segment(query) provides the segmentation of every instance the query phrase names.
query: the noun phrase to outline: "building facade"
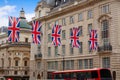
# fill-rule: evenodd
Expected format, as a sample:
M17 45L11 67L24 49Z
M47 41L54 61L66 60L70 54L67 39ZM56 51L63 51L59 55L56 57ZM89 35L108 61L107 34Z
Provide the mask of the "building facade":
M21 18L20 25L20 31L19 42L13 43L12 43L8 41L8 37L7 33L2 33L1 31L0 36L0 44L1 42L0 47L0 77L5 77L6 79L7 80L7 79L16 80L29 80L29 73L30 57L30 50L31 34L31 26L27 24L27 22L24 15L24 11L23 8L20 12L20 20Z
M66 70L75 69L79 69L100 68L110 68L112 72L116 74L116 80L120 79L120 28L120 22L119 24L120 18L119 14L120 12L120 8L119 10L120 4L119 6L120 2L119 0L42 0L37 6L35 10L36 17L35 15L34 19L41 21L42 25L42 31L43 33L41 42L41 46L32 45L37 47L35 48L36 47L31 48L31 63L30 68L32 69L30 73L30 78L31 80L40 79L45 79L49 78L51 74L50 73L54 71L61 70L65 69ZM52 43L51 38L52 28L54 24L57 24L62 25L61 42L61 46L56 47L50 44ZM73 27L78 27L82 30L81 31L79 38L81 46L80 48L72 48L70 44L70 32ZM89 48L89 36L90 32L88 32L92 29L96 29L98 34L98 50L94 51L90 51ZM63 64L63 59L65 63L65 65L63 65ZM34 56L38 54L38 57Z

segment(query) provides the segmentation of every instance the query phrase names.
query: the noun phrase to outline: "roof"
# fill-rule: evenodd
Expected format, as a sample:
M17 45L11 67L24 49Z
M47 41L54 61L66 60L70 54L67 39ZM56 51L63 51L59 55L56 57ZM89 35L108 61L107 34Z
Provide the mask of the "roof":
M20 22L20 28L31 29L32 27L27 23L26 19L21 19Z

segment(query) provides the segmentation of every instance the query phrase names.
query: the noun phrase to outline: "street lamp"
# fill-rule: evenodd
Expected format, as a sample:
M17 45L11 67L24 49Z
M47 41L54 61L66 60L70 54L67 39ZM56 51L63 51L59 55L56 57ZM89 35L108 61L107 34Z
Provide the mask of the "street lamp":
M62 60L63 58L63 65L62 63L63 67L63 72L64 70L65 64L65 60L64 56L66 56L64 54L60 55L62 54L56 54L63 57Z

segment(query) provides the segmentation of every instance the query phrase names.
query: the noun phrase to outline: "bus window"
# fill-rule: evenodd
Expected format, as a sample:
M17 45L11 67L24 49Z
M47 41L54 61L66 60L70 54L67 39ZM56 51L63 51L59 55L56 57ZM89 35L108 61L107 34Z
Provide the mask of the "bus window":
M96 71L92 71L91 74L91 78L98 78L98 72Z
M101 80L112 80L111 74L110 70L105 69L101 69L103 70L100 70L100 74Z

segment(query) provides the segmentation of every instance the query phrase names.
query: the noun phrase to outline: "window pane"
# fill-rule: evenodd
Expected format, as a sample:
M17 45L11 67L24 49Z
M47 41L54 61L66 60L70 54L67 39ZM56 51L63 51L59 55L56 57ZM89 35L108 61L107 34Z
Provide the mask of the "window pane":
M62 25L66 25L66 22L64 17L62 20Z
M89 10L88 13L88 19L89 19L93 17L92 12L92 10Z
M83 61L81 60L79 60L79 67L78 65L79 69L83 69Z
M88 32L90 35L90 31L92 30L92 23L90 24L88 24Z
M103 68L110 68L110 57L104 57L103 59L102 57L102 62Z
M66 33L64 29L62 32L62 39L65 39L66 37Z
M51 47L48 47L48 56L51 56Z
M65 46L66 45L62 45L62 53L64 56L65 53L65 49L66 51Z
M82 21L83 19L83 14L81 13L79 14L78 15L78 21Z
M74 23L74 17L72 16L70 16L70 24Z
M59 55L58 54L58 46L55 46L55 56Z

